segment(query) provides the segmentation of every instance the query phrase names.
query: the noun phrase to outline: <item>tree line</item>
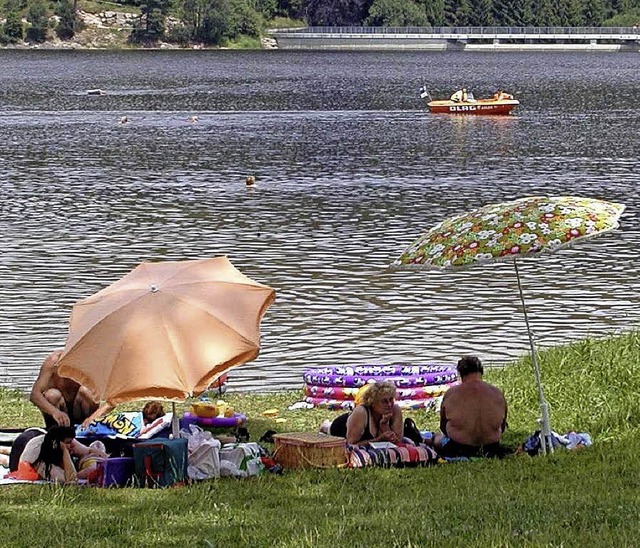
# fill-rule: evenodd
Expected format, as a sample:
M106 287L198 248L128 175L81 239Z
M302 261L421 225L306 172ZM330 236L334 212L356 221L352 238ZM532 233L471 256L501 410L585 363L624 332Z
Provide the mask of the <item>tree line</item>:
M183 44L221 45L247 37L257 40L274 22L287 21L312 26L384 26L388 27L465 26L561 26L568 27L591 26L640 26L640 0L122 0L119 4L136 8L140 14L129 38L132 44L153 45L161 41ZM44 43L54 32L61 40L71 40L82 27L77 15L79 0L0 0L0 42L5 44L23 41ZM112 2L107 9L117 11Z

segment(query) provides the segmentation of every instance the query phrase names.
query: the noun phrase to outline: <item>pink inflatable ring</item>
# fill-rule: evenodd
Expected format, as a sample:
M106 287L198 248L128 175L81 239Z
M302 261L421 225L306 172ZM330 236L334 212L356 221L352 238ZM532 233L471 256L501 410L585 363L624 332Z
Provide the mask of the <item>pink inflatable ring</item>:
M347 411L352 409L356 406L353 400L341 400L321 398L306 397L304 401L316 407L321 407L330 410L343 410ZM420 399L396 400L396 404L402 409L408 410L435 409L440 399L439 397L432 397L434 398Z
M331 400L354 400L361 388L355 388L331 386L322 386L305 384L303 389L306 396ZM449 383L410 388L398 388L396 394L396 400L402 400L427 399L443 395L450 387L459 383L456 381L452 383Z

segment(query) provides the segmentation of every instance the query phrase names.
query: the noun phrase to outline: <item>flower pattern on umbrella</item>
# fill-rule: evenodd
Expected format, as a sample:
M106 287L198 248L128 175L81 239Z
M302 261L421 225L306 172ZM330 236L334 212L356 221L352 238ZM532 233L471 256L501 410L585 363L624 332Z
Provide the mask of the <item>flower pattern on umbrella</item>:
M447 269L454 269L505 258L555 251L580 239L598 235L618 228L618 219L625 209L624 205L600 200L578 197L562 196L558 197L530 197L503 203L490 205L443 221L414 241L393 264L398 265L419 265Z

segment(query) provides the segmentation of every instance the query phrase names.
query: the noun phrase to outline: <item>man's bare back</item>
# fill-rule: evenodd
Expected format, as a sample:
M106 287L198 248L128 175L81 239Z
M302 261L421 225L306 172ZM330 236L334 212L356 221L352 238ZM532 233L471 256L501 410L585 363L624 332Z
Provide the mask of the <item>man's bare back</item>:
M501 458L509 453L508 449L501 446L499 442L507 425L507 402L500 389L482 380L483 368L479 359L475 356L465 356L458 361L457 369L462 382L448 390L444 395L440 411L440 432L435 435L432 442L434 447L442 456L451 458L460 457L496 457Z
M441 410L441 425L445 434L456 442L473 446L480 446L495 443L500 441L506 421L507 405L501 390L494 386L470 375L464 382L448 390L443 399Z

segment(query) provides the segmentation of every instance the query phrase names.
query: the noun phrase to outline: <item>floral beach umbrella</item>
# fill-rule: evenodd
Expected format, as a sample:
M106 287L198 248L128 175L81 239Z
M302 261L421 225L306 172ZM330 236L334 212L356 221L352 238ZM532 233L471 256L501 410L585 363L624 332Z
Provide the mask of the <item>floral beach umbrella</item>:
M444 220L410 244L392 266L421 267L454 270L498 260L513 260L525 321L527 328L542 417L543 442L550 439L550 424L548 406L544 398L536 352L521 285L517 259L557 251L584 239L600 235L618 228L620 216L625 209L624 205L590 198L567 196L550 197L536 196L503 203L488 205L479 209Z

